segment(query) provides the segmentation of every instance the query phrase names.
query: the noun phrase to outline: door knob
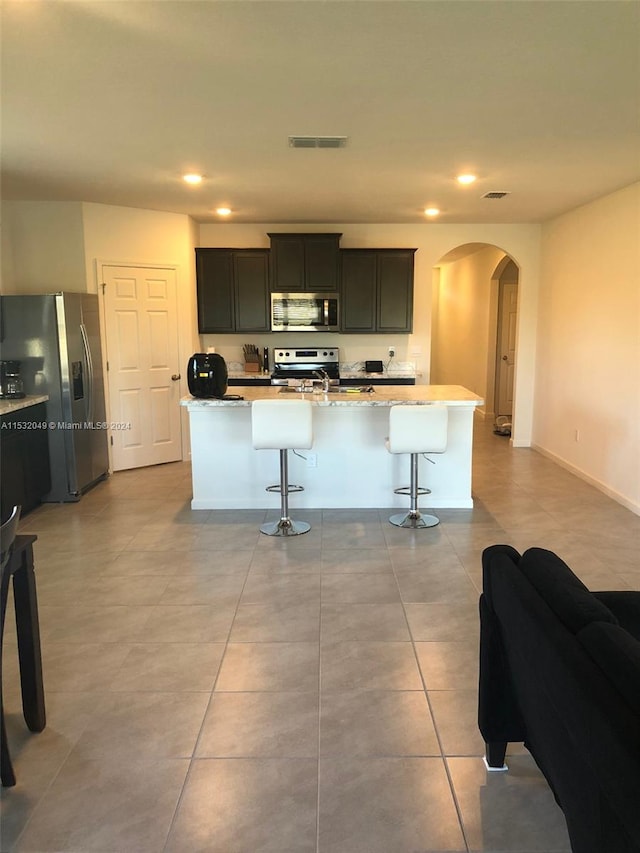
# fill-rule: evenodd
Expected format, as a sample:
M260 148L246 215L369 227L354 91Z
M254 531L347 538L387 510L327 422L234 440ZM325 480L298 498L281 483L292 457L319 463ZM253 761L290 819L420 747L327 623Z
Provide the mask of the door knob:
M177 381L180 380L181 376L180 374L174 374L170 377L173 381Z
M505 354L502 358L503 361L508 361L508 356L506 355Z

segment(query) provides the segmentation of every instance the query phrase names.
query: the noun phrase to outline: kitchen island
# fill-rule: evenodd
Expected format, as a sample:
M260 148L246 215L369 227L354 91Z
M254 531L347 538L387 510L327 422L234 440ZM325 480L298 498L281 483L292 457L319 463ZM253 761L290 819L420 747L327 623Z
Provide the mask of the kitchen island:
M483 403L483 399L462 386L441 385L419 386L377 386L372 393L359 393L352 390L330 393L283 393L279 386L232 388L243 400L198 399L188 395L179 402L189 411L193 486L192 509L277 508L277 497L264 491L267 486L279 482L279 455L277 451L253 450L251 436L251 402L263 399L308 399L314 404L314 444L312 449L289 454L289 481L303 486L306 490L291 497L291 508L408 507L408 497L394 494L394 488L408 484L410 472L409 455L390 455L383 444L388 432L389 407L398 404L426 405L440 403L449 406L449 430L447 452L432 456L435 465L420 457L421 485L431 489L431 494L421 499L421 507L446 508L469 508L473 506L471 491L471 460L474 410Z

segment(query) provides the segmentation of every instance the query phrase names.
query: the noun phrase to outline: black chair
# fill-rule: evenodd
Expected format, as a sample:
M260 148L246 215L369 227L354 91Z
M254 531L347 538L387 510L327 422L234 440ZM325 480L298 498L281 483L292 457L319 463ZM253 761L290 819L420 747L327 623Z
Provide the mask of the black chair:
M20 513L20 507L15 506L10 517L0 528L1 581L0 624L0 660L1 655L10 578L13 582L13 588L23 715L28 729L33 732L40 732L46 727L46 720L37 601L33 553L33 544L38 537L33 534L18 534L17 529ZM0 708L1 724L0 773L2 785L7 788L16 784L7 743L2 696L2 675L0 671Z
M1 525L0 532L1 599L0 650L2 646L2 639L4 635L4 630L10 573L9 563L17 533L21 510L20 506L15 506L9 518ZM0 676L0 704L1 726L0 735L1 739L0 750L1 777L2 785L6 787L15 785L15 777L11 763L7 742L2 695L2 679Z

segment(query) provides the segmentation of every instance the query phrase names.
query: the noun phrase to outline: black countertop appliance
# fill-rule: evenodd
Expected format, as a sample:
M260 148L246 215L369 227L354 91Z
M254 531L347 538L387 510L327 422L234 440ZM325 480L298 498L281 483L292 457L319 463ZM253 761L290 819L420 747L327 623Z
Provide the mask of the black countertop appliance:
M224 398L228 385L228 372L225 360L221 355L214 353L194 353L189 360L187 369L188 377L188 387L192 396L199 398Z

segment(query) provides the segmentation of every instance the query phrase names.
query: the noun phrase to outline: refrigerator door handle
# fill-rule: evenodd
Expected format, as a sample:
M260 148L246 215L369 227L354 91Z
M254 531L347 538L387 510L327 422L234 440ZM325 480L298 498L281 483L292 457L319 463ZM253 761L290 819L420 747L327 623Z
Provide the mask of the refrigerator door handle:
M80 329L87 367L87 394L86 415L88 422L93 422L93 363L86 328L84 323L80 323Z

